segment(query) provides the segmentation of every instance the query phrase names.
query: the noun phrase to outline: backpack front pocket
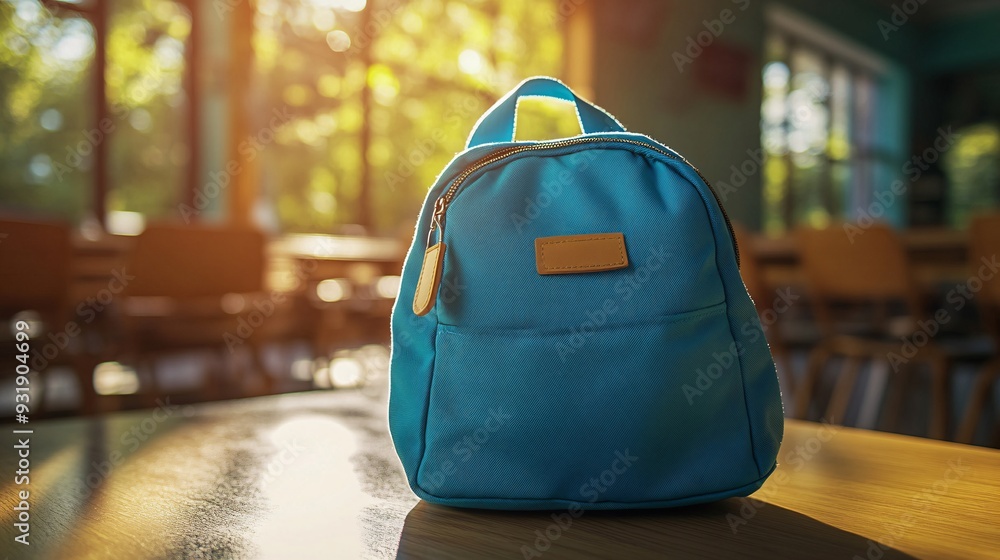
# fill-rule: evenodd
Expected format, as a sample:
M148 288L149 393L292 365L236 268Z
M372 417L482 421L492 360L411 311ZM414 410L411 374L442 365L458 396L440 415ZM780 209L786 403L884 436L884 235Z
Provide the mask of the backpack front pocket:
M423 456L416 476L419 489L429 500L493 500L495 507L516 507L518 503L554 500L599 505L658 503L723 492L751 484L766 473L758 473L752 453L739 356L723 303L702 309L633 324L602 324L592 315L572 329L495 331L438 325Z

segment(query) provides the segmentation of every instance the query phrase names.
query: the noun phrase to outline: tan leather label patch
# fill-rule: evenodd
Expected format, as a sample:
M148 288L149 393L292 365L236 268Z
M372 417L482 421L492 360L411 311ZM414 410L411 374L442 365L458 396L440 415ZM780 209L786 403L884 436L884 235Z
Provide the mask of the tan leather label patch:
M415 314L419 316L426 315L433 308L441 279L441 270L446 247L444 243L437 243L426 250L417 284L412 307Z
M597 234L577 235L536 238L535 243L537 272L542 275L596 272L628 267L628 259L622 232Z

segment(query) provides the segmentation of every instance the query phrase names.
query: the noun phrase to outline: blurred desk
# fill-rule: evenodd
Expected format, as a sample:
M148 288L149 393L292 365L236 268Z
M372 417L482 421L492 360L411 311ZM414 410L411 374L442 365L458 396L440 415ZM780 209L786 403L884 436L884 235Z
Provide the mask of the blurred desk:
M280 274L288 271L294 262L313 262L309 269L321 269L314 271L319 275L330 271L332 277L349 269L351 263L363 263L378 264L378 270L386 269L386 273L399 274L405 247L395 239L357 236L298 234L291 234L270 240L267 248L270 268ZM73 274L77 289L83 297L104 286L112 276L114 271L122 266L126 255L134 243L134 237L94 232L88 235L75 232L72 239L74 253ZM288 287L280 282L274 288L281 290Z
M315 354L321 355L331 348L374 342L389 342L389 318L398 287L405 247L396 239L358 236L294 234L273 240L268 248L270 265L268 284L279 291L296 291L318 314L309 328Z
M941 286L966 281L971 273L967 262L968 244L968 232L949 229L927 228L900 231L901 238L908 251L913 272L919 284L929 293L938 293ZM772 287L788 286L805 287L805 280L799 262L798 250L793 236L770 237L754 236L752 250L764 271L765 281Z
M524 558L524 549L545 548L542 558L904 558L995 558L1000 542L994 509L1000 498L1000 451L789 420L778 471L753 498L668 510L585 513L565 529L552 529L552 512L495 512L451 509L419 503L407 488L386 432L384 387L370 390L309 393L115 414L100 418L32 422L31 444L31 547L12 544L13 478L2 485L3 554L12 558L94 559L209 558ZM6 474L15 471L9 430L0 466Z
M270 249L275 253L298 257L325 260L369 261L397 261L403 257L404 248L396 239L358 236L309 234L289 234L273 241Z
M294 234L277 238L269 244L268 251L271 268L269 284L279 289L289 289L292 284L302 284L302 287L311 288L308 283L333 278L345 278L358 285L367 285L386 275L399 275L405 249L396 239L357 236Z

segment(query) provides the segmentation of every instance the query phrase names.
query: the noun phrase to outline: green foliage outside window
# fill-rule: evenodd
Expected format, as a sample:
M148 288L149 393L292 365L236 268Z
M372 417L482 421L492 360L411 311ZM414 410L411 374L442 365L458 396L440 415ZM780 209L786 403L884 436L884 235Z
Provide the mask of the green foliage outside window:
M949 193L948 220L950 225L957 227L966 227L972 216L1000 205L1000 133L1000 126L992 123L985 123L967 127L959 131L957 142L944 156L944 166L949 182Z
M87 172L92 165L92 143L86 135L94 129L89 108L93 105L91 90L94 29L86 19L71 15L60 17L51 14L36 1L0 2L0 199L5 210L24 215L55 216L70 220L79 219L86 211L92 182Z
M530 1L352 0L258 0L252 42L256 77L248 95L251 126L260 131L268 126L273 109L293 116L273 131L275 140L260 151L259 176L265 219L285 232L334 232L360 222L358 198L366 174L371 196L371 232L389 234L409 230L428 187L445 164L462 148L470 128L493 101L522 79L535 74L559 75L563 58L562 23L555 0ZM96 144L108 142L107 210L140 212L149 219L176 218L191 155L185 116L192 101L184 85L193 14L174 0L108 0L106 91L108 122L99 124L95 116L95 29L85 10L94 2L58 7L35 0L0 2L0 198L4 211L78 221L91 214ZM517 127L521 138L561 137L578 133L570 107L527 103ZM219 71L204 53L196 53L205 71ZM367 161L361 161L364 129L369 133ZM361 95L368 85L371 104L365 112ZM201 17L217 16L210 10L201 10ZM230 57L224 64L245 64Z
M411 231L419 205L437 174L463 146L470 128L493 101L522 79L535 74L559 75L562 62L562 36L555 1L504 1L444 2L437 0L377 1L367 6L375 26L364 27L360 13L337 9L332 19L321 14L323 9L291 8L291 1L263 0L258 3L257 29L254 42L264 99L260 113L267 114L266 108L289 106L295 118L281 128L275 143L262 153L263 185L281 228L286 231L331 231L357 221L357 200L362 178L361 135L365 121L360 98L366 79L373 99L367 123L371 136L368 162L375 232L390 234ZM535 137L558 137L578 132L560 107L535 108L527 116L526 134ZM359 51L371 47L371 65L366 69ZM353 42L344 52L345 40Z
M185 62L185 42L192 26L189 13L179 3L168 0L113 0L108 2L107 69L104 77L109 111L106 123L95 118L94 81L95 29L89 20L69 7L50 10L36 0L20 0L0 4L0 199L5 210L19 214L78 221L94 210L90 209L96 145L109 142L108 210L138 211L151 217L164 217L175 211L188 154L181 117L187 100L182 85Z

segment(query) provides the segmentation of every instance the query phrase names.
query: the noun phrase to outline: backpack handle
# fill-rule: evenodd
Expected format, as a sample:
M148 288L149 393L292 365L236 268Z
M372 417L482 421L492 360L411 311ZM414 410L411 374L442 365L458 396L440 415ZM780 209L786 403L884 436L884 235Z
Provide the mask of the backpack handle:
M577 118L583 133L610 132L622 132L626 129L610 114L578 96L567 86L557 79L548 77L532 77L525 80L494 104L479 120L470 134L466 147L470 148L488 143L513 141L515 137L515 120L518 103L523 96L539 96L569 101L575 104Z

